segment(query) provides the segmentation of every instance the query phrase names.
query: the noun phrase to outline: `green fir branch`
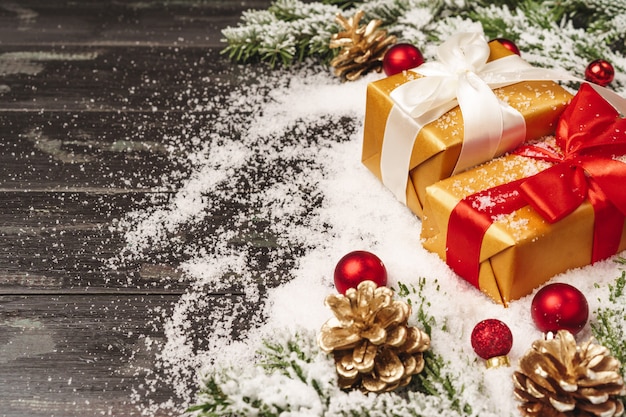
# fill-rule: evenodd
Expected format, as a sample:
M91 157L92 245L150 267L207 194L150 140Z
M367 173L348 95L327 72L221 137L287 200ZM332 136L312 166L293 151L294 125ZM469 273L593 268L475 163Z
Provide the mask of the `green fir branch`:
M610 349L613 355L623 363L626 363L626 331L625 327L626 307L626 298L624 290L626 283L626 271L622 271L621 277L617 278L614 285L609 285L609 293L608 302L603 302L609 306L599 308L594 312L595 320L590 323L594 337L603 345Z
M423 393L432 396L446 399L450 405L450 409L457 411L461 415L472 415L472 408L470 404L461 402L463 387L458 387L456 381L450 374L446 372L446 362L440 355L436 354L429 350L424 353L425 366L422 372L414 376L407 389Z
M413 377L407 389L428 395L448 399L451 408L463 415L471 415L472 411L471 407L468 403L461 404L460 400L463 389L451 374L446 371L446 363L442 356L435 353L430 349L423 353L425 363L423 371ZM417 304L416 319L427 334L432 337L433 326L438 325L435 317L428 312L430 303L424 295L427 282L426 278L420 277L417 283L417 288L398 282L399 288L396 292L399 297L405 298L410 305ZM435 280L433 283L439 291L439 283ZM413 297L417 299L417 303L413 303ZM445 326L441 329L445 331Z
M346 0L324 0L317 2L306 2L299 0L275 0L267 10L254 10L244 13L239 26L226 28L223 33L226 44L223 53L238 62L266 62L272 67L280 65L286 66L312 58L313 62L328 64L338 51L329 49L330 37L341 29L334 19L338 12L350 17L358 8L365 12L364 24L371 19L382 19L382 28L397 36L399 41L412 43L421 48L440 42L454 32L465 29L469 24L480 23L488 38L503 37L515 42L532 65L561 68L582 78L587 63L599 58L607 59L613 63L617 74L626 73L626 33L623 29L626 25L626 0L555 0L551 1L533 0L509 1L395 0L350 1ZM616 77L613 87L618 90L626 84L622 77ZM426 54L427 59L433 59L431 47L431 55Z
M404 15L412 6L412 2L408 0L372 0L374 1L365 2L355 7L362 10L365 12L366 21L377 19L382 21L381 27L387 27L397 22L398 18Z
M235 27L228 27L222 31L223 39L227 44L222 53L239 62L245 63L249 62L260 61L268 63L272 68L280 64L286 66L301 61L310 56L316 56L323 61L330 59L333 54L328 45L331 34L338 30L338 26L334 21L334 17L341 10L333 5L313 4L307 4L297 0L277 0L266 10L251 10L244 13L239 25ZM321 46L320 37L325 40Z
M205 402L201 404L192 406L187 409L187 412L194 412L206 417L217 417L224 416L230 405L227 397L219 387L214 377L210 377L204 382L204 386L200 389L199 396L205 398Z
M622 377L626 378L626 294L625 290L626 286L626 271L622 271L622 273L615 281L614 285L608 284L609 290L608 300L604 300L601 307L594 312L595 319L590 322L593 335L597 340L601 344L610 350L612 355L622 363L621 369ZM625 258L618 258L617 262L621 264L626 264ZM622 402L626 404L626 396L621 397Z
M302 411L303 406L309 413L308 407L314 407L316 402L320 409L327 407L332 393L328 390L337 390L334 380L334 373L328 372L322 373L324 380L317 379L316 369L322 364L332 370L332 358L320 352L314 332L293 333L278 333L270 339L265 339L257 352L258 361L245 369L221 369L207 377L198 395L198 404L188 408L189 412L197 412L200 417L213 417L231 415L256 415L262 417L276 417L284 413ZM292 398L292 391L302 390L306 386L313 404L302 404L297 394ZM317 396L317 401L312 400Z
M413 307L415 307L413 298L418 299L417 308L415 315L418 322L424 331L432 338L432 329L436 324L436 318L428 313L428 308L430 307L430 303L423 295L427 283L426 278L420 277L419 276L416 289L413 285L409 286L401 282L397 282L398 290L394 289L398 297L405 299L406 302ZM439 290L439 283L435 280L433 284L436 285L436 289ZM445 331L445 326L441 329Z
M353 8L360 4L360 2L359 1L349 0L322 0L322 3L336 6L342 9L342 10L346 9Z
M371 396L356 391L343 391L338 388L332 355L321 353L314 332L289 333L278 332L270 339L265 339L258 350L256 363L244 369L221 369L206 378L198 396L198 403L187 410L203 417L213 417L235 415L256 415L262 417L276 417L283 413L292 413L302 411L297 399L292 399L289 393L309 386L311 397L307 399L319 405L307 411L307 415L362 416L403 415L421 417L425 416L415 404L424 404L429 409L438 408L459 416L472 416L472 408L462 400L463 388L456 377L447 371L448 365L442 356L430 350L424 353L424 370L419 374L414 376L410 384L399 391ZM417 307L413 317L430 334L437 323L427 309L430 305L423 295L427 284L425 279L419 278L417 288L399 283L398 296ZM285 396L279 403L274 402L277 392ZM346 400L353 394L361 396L359 401ZM242 396L242 392L254 392L254 396ZM258 387L259 391L250 390L250 386ZM269 396L262 389L270 389ZM272 391L273 387L281 387L276 391Z

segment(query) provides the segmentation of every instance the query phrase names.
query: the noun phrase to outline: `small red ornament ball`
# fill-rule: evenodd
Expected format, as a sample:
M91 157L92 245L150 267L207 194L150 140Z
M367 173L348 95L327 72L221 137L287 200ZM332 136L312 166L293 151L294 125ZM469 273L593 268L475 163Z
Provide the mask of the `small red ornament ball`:
M519 49L514 42L508 39L504 38L497 38L493 40L495 40L499 42L503 46L510 51L518 55L520 57L521 53Z
M390 76L412 68L414 68L424 63L424 59L420 50L413 45L406 43L401 43L394 45L388 49L383 58L383 69L386 75Z
M594 83L601 86L606 86L613 81L615 72L613 67L611 63L607 61L602 59L598 59L590 63L587 67L585 73L585 79L590 82Z
M371 280L379 286L386 286L387 282L387 272L383 263L377 256L370 252L366 251L353 251L342 257L337 264L334 271L334 281L337 291L343 294L350 288L356 288L361 281Z
M474 328L471 335L471 345L478 356L486 360L500 356L505 356L510 352L513 342L513 336L508 326L500 320L494 319L487 319L478 323Z
M534 322L538 329L545 333L550 332L556 332L559 330L567 330L574 334L578 333L584 326L587 322L589 311L587 300L580 290L570 285L563 283L553 283L545 286L537 292L531 303L531 315Z

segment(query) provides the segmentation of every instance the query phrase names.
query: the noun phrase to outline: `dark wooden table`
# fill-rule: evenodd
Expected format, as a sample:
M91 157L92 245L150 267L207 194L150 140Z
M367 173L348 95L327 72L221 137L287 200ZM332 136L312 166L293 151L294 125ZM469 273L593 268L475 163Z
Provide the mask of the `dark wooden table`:
M168 385L146 386L146 376L152 373L156 352L146 348L144 339L163 340L163 330L152 315L153 307L169 308L185 292L187 283L177 280L177 260L160 257L111 267L111 261L125 244L115 223L130 211L164 203L189 172L185 164L167 156L165 138L200 129L211 113L196 109L190 99L225 94L233 80L229 75L233 65L221 55L220 29L237 23L242 9L267 7L270 1L188 0L177 1L53 0L0 1L0 248L0 416L137 416L145 405L176 399ZM215 302L238 295L234 291L208 292ZM154 415L173 415L175 410L157 410Z

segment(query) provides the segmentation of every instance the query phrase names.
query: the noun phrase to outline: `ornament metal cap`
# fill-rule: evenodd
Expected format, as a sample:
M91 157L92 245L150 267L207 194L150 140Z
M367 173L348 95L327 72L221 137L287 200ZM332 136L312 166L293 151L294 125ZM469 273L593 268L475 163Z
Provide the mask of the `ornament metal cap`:
M486 360L486 365L487 369L503 367L504 366L510 366L510 363L509 359L507 355L503 355L501 356L497 356L490 358Z

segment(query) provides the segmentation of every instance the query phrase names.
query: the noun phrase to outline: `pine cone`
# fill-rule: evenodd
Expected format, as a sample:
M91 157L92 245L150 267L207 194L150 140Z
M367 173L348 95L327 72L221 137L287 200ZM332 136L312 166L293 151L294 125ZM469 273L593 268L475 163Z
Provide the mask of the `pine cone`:
M406 325L412 309L407 303L392 299L394 294L392 290L386 287L377 287L373 281L363 281L358 287L347 290L345 295L329 295L326 300L326 305L330 307L335 316L324 324L318 339L321 349L327 353L334 353L340 388L344 389L359 387L365 391L374 392L390 391L409 383L413 375L420 373L424 366L423 352L430 347L430 339L428 335L416 327Z
M382 20L374 19L365 26L359 26L360 21L364 15L364 11L358 10L353 17L347 19L340 14L337 15L336 20L345 30L331 36L330 49L341 48L339 54L331 61L330 65L335 68L335 75L351 81L358 79L362 75L372 70L381 71L383 58L387 49L396 42L396 37L392 35L387 36L387 31L377 28L382 24Z
M625 408L617 396L626 394L623 379L619 371L620 363L604 346L594 344L589 341L578 346L571 332L560 330L553 340L539 340L534 342L531 349L520 359L519 370L514 373L515 395L522 403L519 407L523 416L532 417L610 417L622 415Z

